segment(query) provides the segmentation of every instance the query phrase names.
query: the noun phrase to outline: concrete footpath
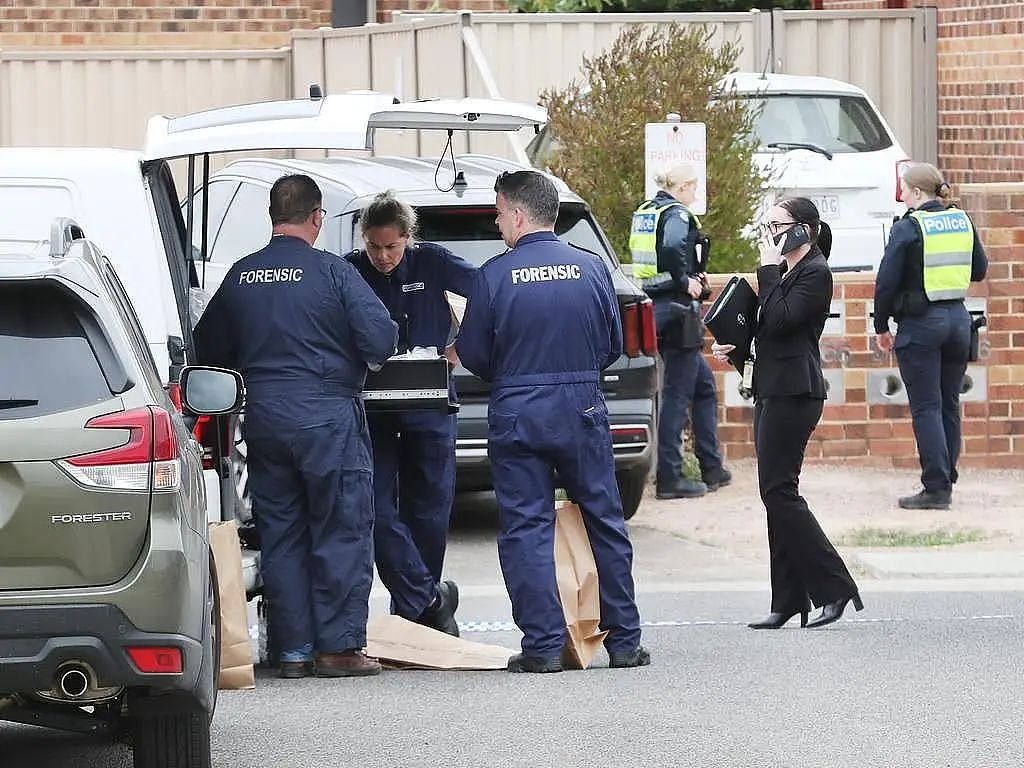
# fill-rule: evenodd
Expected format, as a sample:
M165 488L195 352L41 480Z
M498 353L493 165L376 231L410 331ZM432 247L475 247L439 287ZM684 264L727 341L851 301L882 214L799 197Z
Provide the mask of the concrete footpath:
M820 523L858 579L1024 579L1024 471L966 469L956 487L950 510L900 510L897 497L914 493L920 488L915 472L810 463L802 472L801 491ZM656 531L682 538L693 545L687 568L688 581L743 579L767 572L766 516L757 491L756 465L751 459L729 463L734 479L731 485L698 499L656 501L652 487L631 524L638 535Z

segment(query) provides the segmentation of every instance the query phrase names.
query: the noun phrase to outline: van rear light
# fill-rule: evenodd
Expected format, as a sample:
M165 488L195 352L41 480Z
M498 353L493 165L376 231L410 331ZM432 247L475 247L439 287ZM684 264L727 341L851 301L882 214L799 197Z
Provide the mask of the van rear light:
M640 303L633 303L623 307L622 316L623 351L626 356L632 358L639 357L642 353L642 334L640 310Z
M895 200L900 203L904 202L902 196L902 190L901 183L903 174L912 161L908 158L896 162L895 167L896 178L895 191Z
M126 652L139 671L143 673L160 674L180 674L183 670L183 663L181 649L174 647L168 647L143 646L139 647L127 647Z
M145 407L128 411L104 415L90 419L84 426L88 429L117 429L129 431L128 441L119 446L58 461L59 466L81 484L100 489L126 491L159 491L174 490L180 487L180 465L178 448L169 412L159 407Z
M642 302L640 306L641 348L645 355L656 356L658 351L657 334L653 301L647 299Z

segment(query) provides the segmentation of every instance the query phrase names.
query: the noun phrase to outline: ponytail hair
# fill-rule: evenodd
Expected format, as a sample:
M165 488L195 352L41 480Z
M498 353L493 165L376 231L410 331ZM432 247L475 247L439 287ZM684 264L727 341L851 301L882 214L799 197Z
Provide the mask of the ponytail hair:
M789 212L795 222L805 225L809 228L811 246L816 246L827 260L830 254L832 243L832 234L831 229L827 223L821 221L818 209L810 199L803 197L784 198L776 204Z
M949 183L944 180L940 172L934 165L927 163L912 163L905 168L902 177L908 186L920 189L923 193L936 199L945 207L949 207L953 201L952 189Z

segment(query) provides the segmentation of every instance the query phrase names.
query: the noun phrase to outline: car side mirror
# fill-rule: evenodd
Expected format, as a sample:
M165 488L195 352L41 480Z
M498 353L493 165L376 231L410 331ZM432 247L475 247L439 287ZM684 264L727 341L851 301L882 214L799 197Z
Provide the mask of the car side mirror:
M183 408L188 412L195 415L216 415L237 412L241 410L244 398L244 386L242 377L238 372L226 369L201 366L188 366L182 370L180 378L180 389Z

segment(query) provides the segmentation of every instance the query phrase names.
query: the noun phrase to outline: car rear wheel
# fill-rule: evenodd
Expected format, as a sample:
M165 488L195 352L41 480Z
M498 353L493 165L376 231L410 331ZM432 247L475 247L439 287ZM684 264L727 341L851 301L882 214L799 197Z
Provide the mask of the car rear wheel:
M207 713L199 709L180 711L165 711L143 714L133 720L134 768L211 768L210 722Z
M617 474L617 481L623 506L624 519L628 520L632 518L638 510L642 500L648 477L647 469L645 468Z

